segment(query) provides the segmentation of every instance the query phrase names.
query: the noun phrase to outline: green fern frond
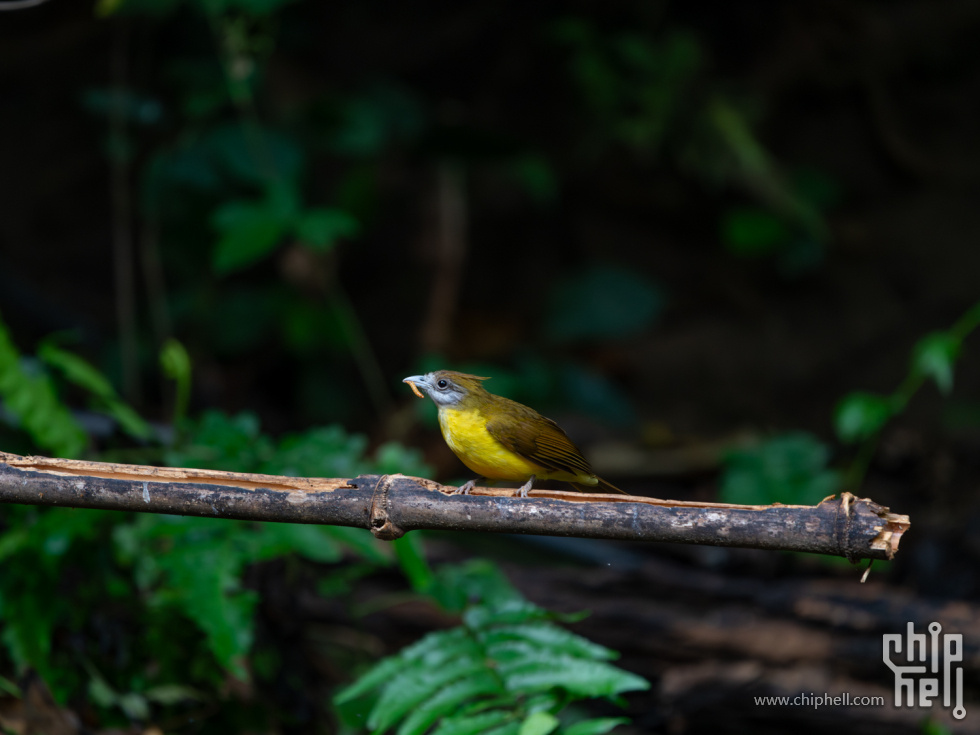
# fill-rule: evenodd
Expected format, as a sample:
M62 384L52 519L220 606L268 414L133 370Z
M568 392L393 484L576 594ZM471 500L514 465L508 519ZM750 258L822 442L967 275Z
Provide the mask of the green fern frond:
M600 735L626 720L619 718L605 718L576 723L564 730L554 729L560 709L575 700L598 697L613 699L624 692L649 688L647 680L607 663L619 655L554 624L555 615L509 592L493 602L473 605L463 613L463 624L453 630L431 633L399 653L380 662L336 697L338 705L374 693L376 697L367 719L367 727L376 735L397 727L397 735L446 735L527 733L543 731L575 735Z

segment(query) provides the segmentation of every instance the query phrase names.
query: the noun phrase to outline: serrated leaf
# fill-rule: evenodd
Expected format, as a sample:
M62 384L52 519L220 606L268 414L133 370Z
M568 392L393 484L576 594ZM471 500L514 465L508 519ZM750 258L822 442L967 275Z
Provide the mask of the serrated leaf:
M844 397L837 405L834 418L837 435L842 441L850 443L866 439L877 434L894 412L893 405L889 399L880 395L863 392L854 392Z
M492 625L515 624L524 623L537 620L545 620L551 618L551 613L521 598L505 601L499 605L489 606L475 606L464 612L464 623L472 629L480 629Z
M204 631L210 650L221 665L243 680L248 677L242 659L251 647L254 626L253 611L258 599L256 593L241 589L240 582L241 571L248 557L227 547L224 541L205 539L197 544L186 540L157 561L168 576L169 586L156 594L157 601L175 604Z
M598 718L579 722L569 726L563 730L563 735L603 735L611 730L621 724L628 724L631 719L624 717L612 717L608 718Z
M420 735L438 720L457 710L460 705L476 697L499 693L501 689L500 682L487 671L481 671L474 675L449 684L427 700L423 702L408 715L398 729L398 735Z
M469 716L464 716L445 719L431 735L484 735L491 729L500 725L512 717L511 713L498 710L494 710Z
M961 339L947 332L936 332L921 339L916 345L913 351L913 369L934 380L938 388L943 394L947 394L951 391L953 384L953 367L959 355L961 348Z
M66 405L58 398L49 376L38 368L32 369L31 361L22 357L11 340L4 324L0 319L0 395L4 400L7 409L40 447L52 451L55 456L70 458L79 456L89 441L87 435L71 414Z
M386 687L372 711L368 721L368 727L377 731L383 731L398 721L410 710L433 696L446 685L458 679L475 675L487 668L483 660L464 655L434 668L427 665L419 666L409 670L404 670L394 677Z
M547 735L555 730L560 724L559 720L552 714L545 712L536 712L531 714L520 724L519 735Z
M552 624L544 623L533 623L522 625L511 625L495 627L480 635L480 640L486 646L491 657L496 657L496 647L520 641L525 642L535 650L552 650L571 656L609 660L619 657L616 652Z
M645 679L605 663L557 656L537 655L524 657L521 661L513 664L501 663L497 671L505 681L507 689L514 692L538 691L558 687L578 697L609 697L621 692L648 689L650 685Z
M357 698L369 692L388 680L405 666L403 659L399 656L384 659L370 669L356 681L336 694L334 698L334 703L341 704Z
M413 665L424 666L437 666L446 660L465 652L472 658L473 654L472 650L466 650L474 644L465 629L457 628L452 630L430 633L395 656L385 659L369 670L355 682L340 692L335 698L335 702L342 703L360 696L384 684L389 685L396 675L407 670Z

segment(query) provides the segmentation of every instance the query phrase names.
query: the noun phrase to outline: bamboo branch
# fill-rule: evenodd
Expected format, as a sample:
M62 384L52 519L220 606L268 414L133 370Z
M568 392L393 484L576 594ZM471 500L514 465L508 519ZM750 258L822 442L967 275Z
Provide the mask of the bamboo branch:
M471 496L451 495L453 488L428 480L400 475L368 475L350 479L299 478L182 468L167 468L0 454L0 502L216 517L247 520L326 524L366 528L379 538L391 541L409 531L423 529L512 533L686 543L820 553L858 559L892 559L910 522L907 516L890 513L889 509L846 492L813 506L757 506L694 502L534 489L527 500L511 496L512 490L476 488Z

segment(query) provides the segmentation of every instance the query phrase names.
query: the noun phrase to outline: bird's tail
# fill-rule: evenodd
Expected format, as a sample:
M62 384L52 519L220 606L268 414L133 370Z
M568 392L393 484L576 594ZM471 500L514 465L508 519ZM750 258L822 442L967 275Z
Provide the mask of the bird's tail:
M589 486L576 483L570 483L575 490L581 492L596 492L611 493L629 494L601 478L596 475L597 485L593 486Z

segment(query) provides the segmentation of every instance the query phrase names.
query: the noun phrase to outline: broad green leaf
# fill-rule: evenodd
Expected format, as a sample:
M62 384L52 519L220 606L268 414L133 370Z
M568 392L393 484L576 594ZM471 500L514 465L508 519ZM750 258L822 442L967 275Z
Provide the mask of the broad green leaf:
M78 356L57 346L51 339L43 340L38 349L38 357L48 364L59 369L69 381L83 388L98 397L104 399L117 397L117 393L105 376L85 360Z
M211 222L220 234L212 255L212 266L217 274L226 274L253 264L271 252L278 244L284 234L285 224L279 214L264 201L234 201L221 206L215 213Z
M434 574L425 557L421 537L417 534L410 534L397 539L393 543L396 558L403 572L407 578L413 590L420 593L425 593L434 583Z
M756 257L772 253L788 243L793 233L781 218L765 210L748 207L731 209L722 219L722 239L727 251L742 257Z
M519 731L519 735L547 735L555 730L560 724L559 720L552 714L545 712L536 712L529 715L521 724Z
M608 718L598 718L579 722L569 726L563 730L563 735L604 735L620 724L627 724L630 722L629 718L621 717L612 717Z
M115 418L127 433L138 438L148 438L151 433L150 426L129 406L123 401L105 376L81 357L59 347L49 339L41 343L38 350L38 357L63 373L66 379L93 394L96 407Z
M353 216L339 209L325 208L314 208L300 215L296 228L296 233L301 242L312 250L324 252L330 249L339 238L350 238L356 236L360 230L359 224Z
M894 407L889 399L880 395L863 392L854 392L844 397L837 405L834 418L837 435L843 442L852 443L869 438L877 434L894 412Z
M913 369L934 380L938 388L943 394L947 394L951 391L953 383L953 367L959 355L961 348L961 339L947 332L936 332L921 339L914 348L913 355Z
M796 504L814 504L837 491L840 482L838 474L828 468L830 450L813 436L802 432L794 432L772 438L753 446L729 452L725 459L725 469L720 491L721 499L730 503L757 505L767 505L773 503Z

